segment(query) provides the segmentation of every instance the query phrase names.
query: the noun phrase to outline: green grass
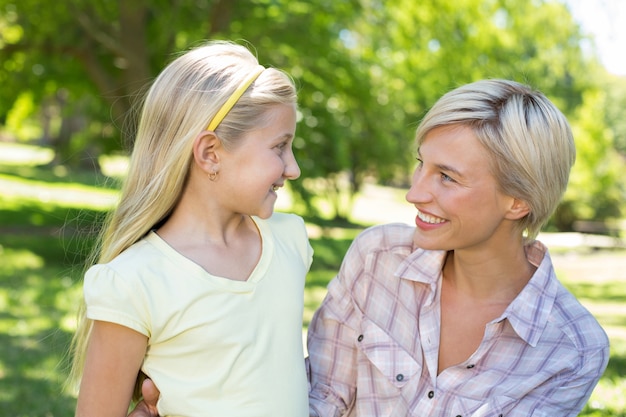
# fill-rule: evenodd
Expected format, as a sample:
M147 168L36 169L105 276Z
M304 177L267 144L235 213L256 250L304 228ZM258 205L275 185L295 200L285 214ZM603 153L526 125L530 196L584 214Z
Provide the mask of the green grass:
M70 173L61 168L51 169L32 163L2 160L5 147L0 143L0 415L9 417L34 416L72 416L76 400L62 389L67 370L66 353L75 323L75 314L81 295L82 262L92 243L92 231L115 199L115 192L110 188L111 180L91 173ZM559 274L565 283L597 317L611 338L611 358L609 366L582 415L590 417L626 416L626 308L626 282L615 274L592 275L577 267L577 263L564 259ZM336 224L318 219L306 219L311 231L315 257L306 285L304 322L305 328L326 292L326 285L336 272L351 241L364 226L359 224ZM591 265L606 264L603 253L579 256ZM38 163L46 163L45 152L37 150ZM26 155L21 151L10 154Z
M56 256L63 260L64 254L59 248L58 239L47 237L20 237L2 234L0 242L2 252L0 256L0 343L2 350L0 361L0 407L3 416L63 416L72 415L74 399L61 390L66 373L62 366L62 360L71 336L73 310L80 295L68 268L61 262L49 258Z

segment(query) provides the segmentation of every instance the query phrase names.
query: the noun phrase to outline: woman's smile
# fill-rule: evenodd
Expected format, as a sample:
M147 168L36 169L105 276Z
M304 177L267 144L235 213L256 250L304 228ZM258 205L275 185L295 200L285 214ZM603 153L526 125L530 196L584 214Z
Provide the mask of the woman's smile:
M437 224L444 223L446 220L423 212L418 209L417 210L417 218L423 222L430 224Z

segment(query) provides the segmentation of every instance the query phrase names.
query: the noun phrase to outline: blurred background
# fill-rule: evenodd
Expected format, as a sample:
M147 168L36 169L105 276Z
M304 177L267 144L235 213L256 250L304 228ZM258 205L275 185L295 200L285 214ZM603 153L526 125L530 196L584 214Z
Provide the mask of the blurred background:
M0 416L57 416L73 414L74 398L62 389L66 371L65 351L75 325L74 318L81 292L82 264L104 213L113 207L133 138L140 95L160 70L179 52L208 39L230 39L254 49L262 65L280 68L292 76L299 90L299 111L295 151L303 175L282 194L279 209L298 212L306 219L317 256L306 284L304 330L350 242L361 229L377 222L410 221L414 214L403 199L414 164L413 134L422 116L442 94L460 85L483 78L507 78L529 84L545 93L572 122L578 153L567 193L542 236L553 250L562 280L601 321L612 341L611 364L582 415L589 416L626 416L626 251L626 172L626 2L620 0L238 0L66 0L59 2L0 0Z

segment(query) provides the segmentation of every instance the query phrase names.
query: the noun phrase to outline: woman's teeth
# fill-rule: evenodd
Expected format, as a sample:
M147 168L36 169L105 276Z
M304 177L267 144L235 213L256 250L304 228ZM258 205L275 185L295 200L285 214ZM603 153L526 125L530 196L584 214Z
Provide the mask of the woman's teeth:
M417 215L420 219L426 223L433 224L437 224L445 222L445 220L438 217L433 216L429 215L423 213L418 210Z

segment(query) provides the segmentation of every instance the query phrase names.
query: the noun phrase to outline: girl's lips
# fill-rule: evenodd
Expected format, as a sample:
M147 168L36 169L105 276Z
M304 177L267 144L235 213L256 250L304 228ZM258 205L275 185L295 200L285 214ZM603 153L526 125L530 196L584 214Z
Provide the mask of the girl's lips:
M276 191L280 188L284 186L284 183L275 183L277 184L272 184L271 190L275 192Z

